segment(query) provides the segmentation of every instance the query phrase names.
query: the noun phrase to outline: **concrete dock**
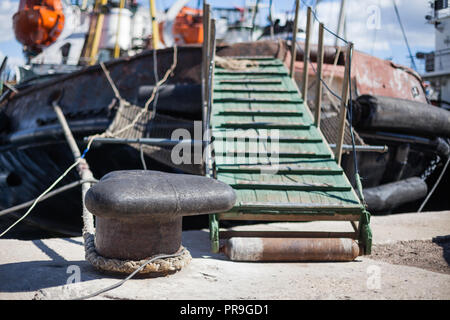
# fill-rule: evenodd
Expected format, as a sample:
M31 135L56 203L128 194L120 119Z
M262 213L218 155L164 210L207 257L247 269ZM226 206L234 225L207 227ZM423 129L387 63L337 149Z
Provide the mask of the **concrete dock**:
M131 279L119 288L101 294L93 299L186 299L190 300L229 299L443 299L450 299L450 255L449 251L450 211L414 213L372 217L371 225L374 236L373 255L358 257L354 262L338 263L246 263L229 261L223 254L210 254L209 235L207 230L189 231L183 232L183 244L191 253L193 260L187 267L175 274L166 277ZM95 292L120 281L123 277L99 273L84 258L84 249L81 237L24 241L7 239L0 239L0 299L71 299ZM275 223L235 227L235 229L256 230L284 230L288 231L307 230L347 231L351 227L349 223L335 222L313 222L309 223Z

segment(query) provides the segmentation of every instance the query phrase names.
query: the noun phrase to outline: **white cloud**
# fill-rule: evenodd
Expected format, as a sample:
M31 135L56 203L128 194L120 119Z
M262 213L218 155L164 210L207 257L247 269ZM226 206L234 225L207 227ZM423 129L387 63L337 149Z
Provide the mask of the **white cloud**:
M13 23L12 18L13 14L17 11L18 7L18 2L11 0L1 0L0 3L0 42L14 40Z
M386 55L395 55L393 47L397 47L406 48L400 27L393 6L392 0L347 0L346 16L347 18L346 38L354 43L357 50L364 51L369 53L382 52ZM424 17L430 10L428 1L418 0L396 0L397 6L413 53L415 52L414 48L429 48L431 51L434 47L434 30L432 26L427 24ZM332 31L336 31L340 1L328 1L319 3L317 10L319 17ZM326 40L328 44L334 44L334 40L332 36L328 36Z

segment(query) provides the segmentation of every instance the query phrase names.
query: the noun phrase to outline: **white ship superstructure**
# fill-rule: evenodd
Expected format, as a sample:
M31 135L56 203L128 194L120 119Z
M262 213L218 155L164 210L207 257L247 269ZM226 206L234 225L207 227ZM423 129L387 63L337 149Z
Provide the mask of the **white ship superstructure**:
M449 0L438 0L433 2L433 15L427 16L427 21L435 26L435 51L424 55L425 61L425 73L422 75L425 80L430 82L431 86L435 91L433 95L430 97L432 101L438 103L442 108L450 109L450 13Z

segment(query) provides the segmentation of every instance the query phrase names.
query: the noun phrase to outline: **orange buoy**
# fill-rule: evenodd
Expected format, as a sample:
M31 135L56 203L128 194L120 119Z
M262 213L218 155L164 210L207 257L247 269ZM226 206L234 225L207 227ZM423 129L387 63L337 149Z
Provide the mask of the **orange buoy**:
M16 38L20 42L26 47L25 50L34 53L40 53L42 49L54 43L61 33L63 29L65 19L62 6L60 0L20 0L19 8L18 12L13 15L13 26Z
M203 42L203 20L202 13L203 13L201 9L195 9L187 7L183 7L176 17L172 26L172 33L174 41L177 45L184 44L197 44ZM161 22L159 26L160 31L161 41L163 44L167 44L164 42L163 29L166 27L164 22Z
M174 26L173 31L175 37L175 41L178 43L192 44L195 43L203 43L203 29L202 14L202 10L184 7L178 15L177 15Z

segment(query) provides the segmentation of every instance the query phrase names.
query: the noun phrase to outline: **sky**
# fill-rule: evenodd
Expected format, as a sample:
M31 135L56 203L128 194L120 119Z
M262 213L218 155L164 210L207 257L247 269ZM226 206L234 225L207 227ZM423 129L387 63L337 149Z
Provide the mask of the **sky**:
M347 0L346 11L346 38L354 43L356 49L376 56L383 59L390 59L394 62L411 67L411 62L392 3L396 1L413 56L417 51L429 52L434 50L434 27L426 23L425 16L431 12L428 0ZM22 46L15 39L12 27L12 16L17 11L19 0L0 0L0 59L7 55L10 66L23 64L24 60L22 52ZM331 30L336 31L340 4L340 0L321 0L316 8L318 18ZM273 0L275 12L284 13L293 10L295 0ZM244 5L245 0L210 0L209 2L212 6L229 7ZM157 9L162 10L170 6L175 0L156 0ZM300 27L305 26L306 6L301 4L300 21ZM326 44L335 44L331 35L325 38ZM313 6L316 4L316 0L302 0L302 2ZM197 7L199 0L192 0L187 5ZM144 6L148 7L148 0L137 0ZM419 61L415 60L420 73L423 69ZM261 0L260 3L268 5L269 0ZM314 42L317 36L316 32L313 36ZM265 18L261 16L261 23ZM314 30L318 29L316 24Z

